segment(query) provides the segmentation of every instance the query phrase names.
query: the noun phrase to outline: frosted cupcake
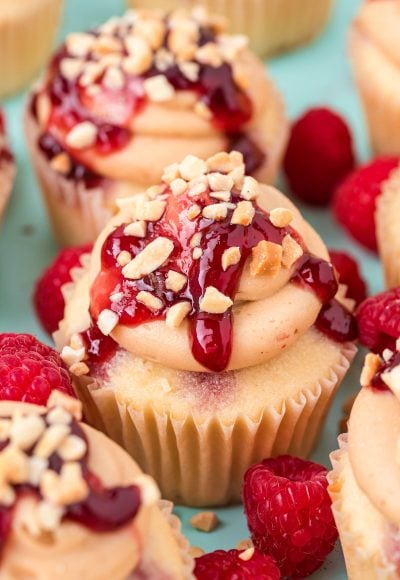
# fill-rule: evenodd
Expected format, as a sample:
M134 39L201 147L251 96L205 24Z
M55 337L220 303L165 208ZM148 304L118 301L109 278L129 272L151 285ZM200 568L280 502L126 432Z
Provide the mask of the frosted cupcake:
M90 580L156 578L170 580L192 578L190 557L186 553L187 546L180 534L176 519L171 516L168 502L160 503L158 489L150 477L143 474L131 458L114 443L97 431L79 422L80 415L79 402L54 392L47 408L22 403L0 402L1 449L0 454L1 484L0 488L2 561L1 576L5 580L20 578L86 578Z
M33 161L46 202L56 238L63 244L74 245L92 241L114 213L116 197L136 193L159 181L164 167L190 153L207 158L222 149L234 149L243 151L249 172L270 183L275 178L286 142L287 124L281 98L265 73L263 65L247 47L246 37L226 35L218 20L196 11L190 14L176 12L167 16L159 12L128 12L121 18L114 18L92 32L70 34L50 63L41 86L33 94L27 109L27 135Z
M1 0L0 5L0 97L12 94L21 89L37 74L48 56L54 42L57 31L63 3L62 0Z
M253 50L263 57L278 52L292 48L310 40L320 33L329 18L333 4L333 0L289 0L227 0L129 0L128 4L135 8L161 8L167 10L171 10L181 6L196 5L200 4L228 18L231 31L248 35Z
M2 110L0 108L0 227L3 218L7 203L9 199L15 176L15 167L14 158L10 150L6 133L5 120Z
M400 463L399 447L400 439L400 346L398 342L396 352L385 350L382 358L373 354L367 355L361 378L362 389L356 399L351 412L348 435L342 435L339 439L340 449L331 455L333 469L329 477L329 489L333 504L333 510L345 557L349 580L366 579L397 579L399 574L399 561L398 538L400 522Z
M286 453L303 456L310 454L333 396L354 354L355 327L353 318L337 296L338 285L323 242L284 195L246 175L242 157L238 152L220 153L204 161L192 155L166 169L161 183L143 194L119 200L121 210L97 239L89 268L83 268L73 285L65 288L66 304L65 317L55 338L64 359L76 375L77 388L84 404L86 416L134 455L143 469L155 477L165 497L191 505L222 504L239 500L243 473L251 464L271 455Z
M400 155L400 100L398 88L400 81L400 51L398 41L398 32L400 25L400 0L381 0L377 2L363 2L359 11L352 25L350 33L350 54L356 83L362 103L368 127L372 149L376 154L391 155Z

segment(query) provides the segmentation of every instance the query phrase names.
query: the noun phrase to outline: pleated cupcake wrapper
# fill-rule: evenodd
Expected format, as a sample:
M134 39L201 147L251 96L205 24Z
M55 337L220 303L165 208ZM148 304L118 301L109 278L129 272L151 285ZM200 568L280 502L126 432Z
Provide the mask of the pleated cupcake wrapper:
M313 389L299 389L298 397L284 401L280 409L269 407L260 410L259 420L253 420L240 413L231 424L227 425L216 416L201 422L192 414L179 419L166 412L160 412L150 403L144 408L140 409L118 400L111 389L101 388L90 377L79 377L76 381L78 393L83 402L86 419L96 427L104 431L132 455L144 471L152 475L160 486L163 496L175 502L194 506L219 505L240 501L241 486L244 473L249 466L269 456L288 453L298 456L307 456L312 450L317 439L333 396L347 370L356 350L352 343L341 346L341 358L339 363L327 371L327 376L316 383Z
M400 234L398 220L400 213L400 166L390 174L389 178L384 183L382 187L382 192L377 201L377 210L375 216L377 236L379 252L383 265L386 285L389 289L400 285Z
M190 545L187 539L182 533L180 519L172 513L173 507L173 503L167 500L162 499L158 501L158 506L163 515L168 522L171 530L180 549L185 580L191 580L195 578L193 573L194 565L194 560L190 554Z
M380 548L377 546L375 554L368 553L366 549L362 547L362 539L357 536L351 529L350 522L352 514L346 513L343 509L343 499L341 494L343 485L343 458L348 452L348 434L343 434L338 437L339 449L329 454L333 468L328 474L329 492L332 502L332 510L338 530L343 551L345 557L347 572L349 580L394 580L398 578L396 571L394 566L384 561L383 554L379 552Z
M357 87L362 103L369 134L371 146L376 155L383 155L400 154L400 133L393 128L398 127L400 112L400 102L399 95L395 93L393 87L386 77L384 78L382 72L378 70L375 62L370 62L370 55L365 53L364 43L369 41L354 28L350 34L350 57Z
M189 7L199 3L205 5L210 12L224 15L228 18L229 31L248 35L253 49L261 56L265 56L310 40L319 33L327 21L333 4L332 0L268 0L204 0L200 1L196 0L129 0L129 6L136 8L160 8L169 10L183 5Z
M16 6L6 14L0 15L0 97L16 92L29 82L34 75L46 61L56 36L59 21L63 4L62 0L33 0L29 2L23 2L21 8L19 0L11 0L9 4Z
M38 125L30 111L28 102L26 113L26 133L32 161L47 207L55 237L62 245L80 245L94 240L108 222L113 214L113 183L105 178L100 186L88 189L82 181L67 179L61 174L52 169L48 160L37 145L40 132ZM69 210L74 210L74 219L70 220L65 219Z

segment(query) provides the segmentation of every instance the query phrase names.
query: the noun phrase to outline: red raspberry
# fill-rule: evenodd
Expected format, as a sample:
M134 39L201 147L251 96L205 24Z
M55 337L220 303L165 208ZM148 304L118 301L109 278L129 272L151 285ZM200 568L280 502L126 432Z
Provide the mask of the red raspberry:
M361 275L358 264L352 256L346 252L333 250L329 250L331 262L338 273L339 281L347 286L346 296L354 300L357 305L366 299L367 291L366 284Z
M57 352L39 341L34 336L27 334L0 334L0 400L16 400L45 406L52 391L56 389L70 396L75 397L69 374Z
M233 549L228 551L220 550L215 551L196 558L196 564L194 572L195 576L198 580L244 580L248 579L267 580L278 580L281 576L278 568L272 558L256 551L250 559L246 561L239 558L240 551Z
M359 341L370 350L376 353L382 353L385 348L395 350L396 339L400 337L400 286L383 292L368 298L360 305L356 313L356 316L359 329Z
M267 459L249 469L245 475L243 491L244 506L248 524L255 547L264 553L271 555L276 561L283 576L298 578L309 575L320 567L333 548L338 535L331 510L331 501L327 491L326 469L322 466L312 462L289 456L283 456L275 458Z
M80 267L80 259L83 254L91 252L93 246L90 244L80 247L62 249L54 260L37 281L33 296L33 304L38 318L44 330L50 335L58 329L58 326L63 317L65 304L61 289L63 285L71 281L71 270L76 267Z
M374 218L377 198L380 194L382 184L389 176L390 172L398 166L399 158L379 158L355 170L336 190L333 200L333 212L338 221L351 235L357 241L370 250L377 252L377 244Z
M326 108L315 108L308 111L294 123L284 161L284 169L289 186L294 194L309 204L318 205L327 205L331 199L334 189L353 168L355 164L351 134L344 120L336 113Z

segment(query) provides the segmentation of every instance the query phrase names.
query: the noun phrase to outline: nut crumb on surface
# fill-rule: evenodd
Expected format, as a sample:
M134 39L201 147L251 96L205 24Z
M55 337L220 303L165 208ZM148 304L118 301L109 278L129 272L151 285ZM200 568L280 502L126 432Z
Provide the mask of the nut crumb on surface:
M218 517L215 512L211 511L203 511L205 512L200 512L194 515L190 519L190 525L194 528L200 531L207 532L211 532L219 525L220 521Z

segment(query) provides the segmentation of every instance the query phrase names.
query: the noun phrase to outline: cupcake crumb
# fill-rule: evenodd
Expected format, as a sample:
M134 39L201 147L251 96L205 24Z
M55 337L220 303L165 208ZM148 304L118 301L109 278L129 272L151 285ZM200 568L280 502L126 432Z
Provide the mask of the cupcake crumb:
M220 522L218 517L215 512L209 511L203 511L205 512L200 512L192 516L190 520L190 525L194 528L200 531L206 532L208 533L212 531L218 526Z

